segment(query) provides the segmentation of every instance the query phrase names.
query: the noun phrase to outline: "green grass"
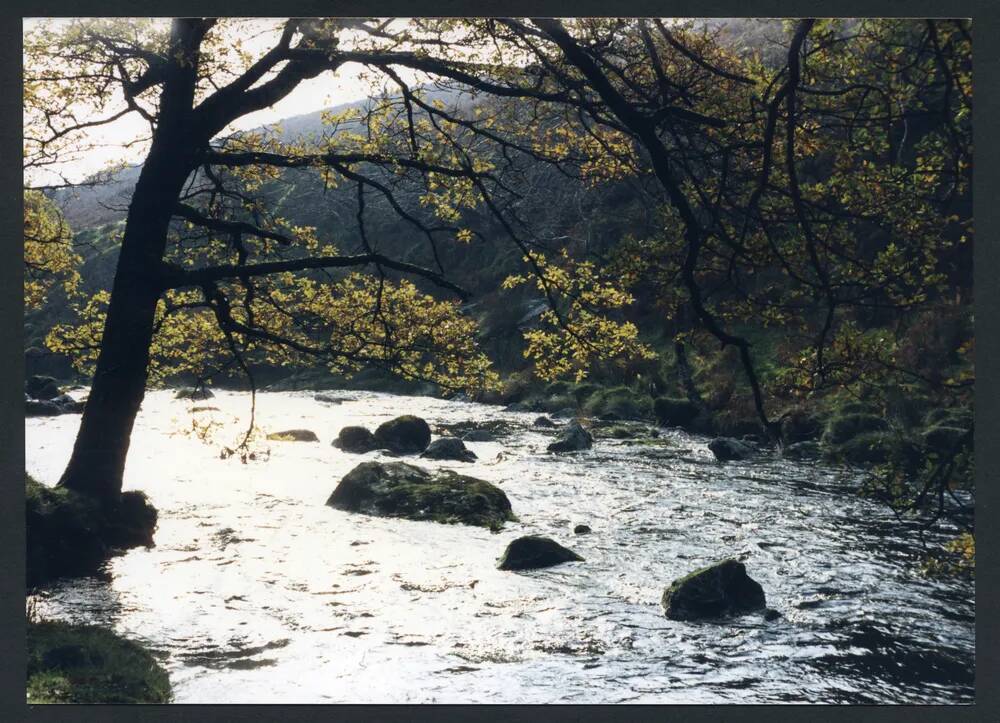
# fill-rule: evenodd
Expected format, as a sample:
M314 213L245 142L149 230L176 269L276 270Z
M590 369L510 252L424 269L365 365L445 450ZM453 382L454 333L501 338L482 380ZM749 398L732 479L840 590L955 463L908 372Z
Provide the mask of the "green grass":
M151 654L141 646L102 628L49 621L29 624L27 632L27 703L32 704L68 703L73 704L123 704L168 703L172 695L168 675Z

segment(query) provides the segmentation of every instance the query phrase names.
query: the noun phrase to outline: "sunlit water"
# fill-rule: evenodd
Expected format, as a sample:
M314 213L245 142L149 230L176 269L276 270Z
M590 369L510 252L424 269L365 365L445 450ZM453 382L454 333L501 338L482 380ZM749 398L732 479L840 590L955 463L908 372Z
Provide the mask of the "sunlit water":
M552 437L530 427L534 415L508 412L494 406L349 391L340 405L317 402L311 392L258 394L257 420L266 431L308 427L320 436L320 443L269 442L270 459L243 464L237 458L219 459L220 444L233 443L249 416L249 394L220 392L208 402L176 401L168 391L148 394L132 438L124 488L145 490L161 514L154 548L133 550L110 561L106 579L78 579L52 584L39 595L39 611L46 617L101 624L145 643L165 662L179 703L461 703L973 702L974 608L971 583L931 581L918 573L916 530L903 528L886 509L850 494L854 480L833 469L772 459L722 464L713 461L705 439L667 430L656 445L599 439L590 451L557 456L544 452ZM480 459L474 463L415 461L425 467L448 467L494 482L505 490L519 519L497 534L475 527L376 518L335 510L323 504L342 476L361 461L388 457L344 453L329 444L343 425L375 425L402 413L417 413L432 424L509 419L519 427L496 443L467 443ZM666 620L659 602L666 585L685 572L724 557L740 557L783 618L768 623L757 614L714 624ZM52 485L66 464L80 416L26 420L27 472ZM509 540L528 533L549 535L580 553L587 561L527 573L499 572L495 563ZM193 416L224 423L210 445L190 434ZM220 411L191 414L193 405L219 407ZM594 528L590 535L572 534L579 522Z

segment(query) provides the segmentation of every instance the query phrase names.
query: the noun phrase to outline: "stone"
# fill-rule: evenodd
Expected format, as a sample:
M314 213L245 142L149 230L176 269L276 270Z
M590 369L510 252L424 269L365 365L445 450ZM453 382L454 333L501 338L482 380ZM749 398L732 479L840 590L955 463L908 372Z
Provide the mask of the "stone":
M573 530L574 534L589 534L592 530L588 525L584 524L577 524Z
M474 462L478 457L470 450L465 445L462 440L454 437L442 437L433 441L421 455L423 458L442 460L454 460L466 462Z
M465 442L493 442L496 438L494 434L488 430L484 429L474 429L465 433L462 438Z
M337 437L332 444L343 451L352 453L363 454L374 450L378 448L378 443L372 433L366 428L359 426L348 426L341 429Z
M200 387L196 388L192 387L182 387L177 390L174 397L176 399L206 400L215 397L213 392L206 387Z
M555 422L543 415L536 418L533 422L533 426L541 428L554 428L557 426Z
M664 593L662 603L666 617L675 620L691 620L717 618L760 610L766 607L765 595L761 585L748 576L744 564L734 559L727 560L702 568L674 581Z
M511 542L506 549L498 565L499 570L525 570L549 567L566 562L583 561L582 557L573 551L546 537L532 535L518 538Z
M568 425L556 441L548 445L547 450L551 452L558 452L577 451L591 448L593 443L593 438L590 433L581 426L578 422L574 421Z
M304 429L292 429L279 432L275 432L267 435L267 439L273 441L319 442L319 440L316 434L310 430Z
M731 461L747 459L754 454L753 448L743 442L731 438L719 437L709 442L708 447L719 461Z
M51 400L60 395L61 391L59 386L56 380L50 376L34 375L26 379L25 390L28 395L34 399L43 400Z
M783 457L796 460L817 458L821 456L822 452L821 446L818 442L812 441L803 441L787 445L783 448L781 453Z
M316 401L329 404L340 404L348 399L342 397L338 397L327 393L316 393L313 398Z
M430 428L426 421L413 415L404 415L386 422L379 426L374 433L375 438L380 448L389 450L398 454L418 454L427 449L431 439L431 433Z
M378 462L365 462L356 467L343 477L327 501L326 505L342 510L377 516L402 518L451 524L457 523L485 527L498 531L506 521L515 521L508 498L500 488L488 482L446 470L434 472L403 462L382 463Z

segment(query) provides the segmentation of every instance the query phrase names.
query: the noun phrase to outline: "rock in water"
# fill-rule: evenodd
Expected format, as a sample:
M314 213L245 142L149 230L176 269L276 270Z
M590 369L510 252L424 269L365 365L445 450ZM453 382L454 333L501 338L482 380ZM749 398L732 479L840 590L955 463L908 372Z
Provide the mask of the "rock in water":
M423 453L421 456L428 459L447 460L454 460L466 462L472 462L477 459L477 455L467 448L464 443L460 439L453 437L442 437L432 442Z
M557 426L552 420L547 417L543 415L536 418L533 422L533 427L548 428L553 428Z
M272 433L267 436L267 440L278 441L319 442L319 440L316 434L310 430L302 429L293 429Z
M362 454L369 452L378 448L378 443L372 433L366 428L359 426L349 426L341 429L337 438L332 443L334 446L346 452Z
M578 422L574 421L568 425L565 430L556 441L547 446L549 452L561 452L582 450L591 448L593 443L593 438L590 433L581 426Z
M664 593L662 603L667 617L676 620L691 620L736 615L762 609L766 606L765 595L761 585L747 575L745 566L737 560L729 559L701 569L674 581Z
M175 399L207 400L214 397L214 393L206 387L192 388L194 387L181 387L175 394Z
M708 447L719 461L743 460L748 458L754 454L753 448L741 441L730 438L721 437L712 440L708 445Z
M484 429L474 429L469 431L462 437L463 441L470 442L493 442L496 438L494 434L488 430Z
M403 462L384 463L366 462L357 466L342 479L327 501L327 505L343 510L378 516L403 518L448 523L458 523L500 529L505 521L514 520L509 500L502 490L488 482L449 471L432 472Z
M540 536L524 536L511 542L506 549L498 565L499 570L523 570L543 568L552 566L567 562L585 560L580 555L548 538Z
M331 404L340 404L347 399L345 398L336 396L325 393L318 393L313 396L315 401Z
M30 399L25 401L25 417L56 416L64 413L63 408L51 401Z
M379 447L387 449L398 454L418 454L427 449L431 438L431 431L425 420L412 415L404 415L386 422L378 427L374 435Z
M28 395L34 399L45 400L50 400L59 396L61 392L57 381L52 377L46 376L34 375L27 379L25 385L25 390Z
M574 527L574 534L589 534L592 530L588 525L584 524L579 524Z

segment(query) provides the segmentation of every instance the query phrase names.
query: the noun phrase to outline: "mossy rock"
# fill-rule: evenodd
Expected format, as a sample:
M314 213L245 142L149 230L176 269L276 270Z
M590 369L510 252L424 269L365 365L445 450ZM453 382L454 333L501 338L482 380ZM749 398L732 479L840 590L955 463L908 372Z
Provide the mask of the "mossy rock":
M562 431L556 441L546 447L549 452L567 452L584 450L592 447L593 443L593 436L577 422L575 421L567 425Z
M850 413L832 418L828 423L821 440L824 445L829 446L840 445L862 434L886 431L889 425L883 417L867 413Z
M747 459L755 454L754 448L742 441L725 437L720 437L712 440L708 443L708 447L718 461L738 461Z
M700 569L674 581L664 592L662 603L666 617L676 620L708 619L742 614L766 608L766 598L761 585L747 575L745 564L733 559L729 559Z
M123 493L117 504L107 508L100 506L95 500L62 487L47 487L26 475L26 495L25 499L27 586L34 587L59 577L95 574L115 550L152 545L158 514L143 493L134 491Z
M788 445L783 448L781 453L783 458L798 460L819 458L822 454L822 446L816 441L809 440L793 443Z
M171 689L167 673L146 649L103 628L50 621L27 624L27 703L32 704L58 703L77 704L158 704L171 702Z
M426 421L413 415L402 415L382 424L376 429L374 436L380 448L387 449L398 454L420 454L426 450L431 440L431 430Z
M583 383L575 385L572 389L572 393L578 404L582 404L589 398L600 391L602 388L600 385L592 383Z
M316 434L310 430L302 429L293 429L272 433L267 435L267 439L273 441L306 442L318 442L319 440Z
M500 529L505 522L515 520L508 498L502 490L491 483L445 470L434 472L402 462L386 463L364 462L343 477L325 504L338 509L377 516L402 518L451 524L456 523Z
M50 376L34 375L26 379L25 389L26 393L34 399L43 400L50 400L56 398L61 394L61 390L56 379Z
M569 409L572 414L576 413L577 403L576 398L568 394L557 395L541 399L534 405L538 410L553 414L562 412Z

